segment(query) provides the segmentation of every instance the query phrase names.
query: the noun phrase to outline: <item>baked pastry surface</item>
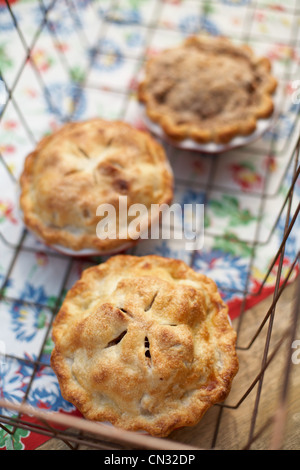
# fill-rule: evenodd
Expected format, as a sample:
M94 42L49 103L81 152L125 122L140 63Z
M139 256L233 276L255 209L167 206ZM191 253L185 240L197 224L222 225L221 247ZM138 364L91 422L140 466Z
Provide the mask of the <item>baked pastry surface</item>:
M239 367L235 348L236 334L229 322L227 307L222 300L213 281L188 267L184 262L152 255L141 257L126 255L117 255L102 264L87 269L67 294L53 325L53 340L55 345L51 357L51 365L57 376L63 397L74 404L86 418L99 421L109 421L119 427L132 431L143 430L155 436L166 436L176 428L195 425L212 405L226 398L230 390L232 381Z
M117 249L128 238L102 239L98 238L96 228L101 218L95 214L100 204L111 204L116 209L116 227L119 228L119 196L126 196L128 207L136 203L143 204L148 210L151 204L171 203L173 195L173 176L163 148L148 133L140 131L123 122L93 119L88 121L67 123L55 133L42 139L34 151L27 156L20 181L21 189L20 202L25 224L49 245L57 244L75 250L90 248L105 252ZM123 238L126 227L121 227ZM151 224L150 216L146 223Z
M140 101L145 104L145 111L149 118L161 126L166 135L176 140L190 138L199 143L227 143L238 135L249 135L255 131L258 119L271 117L274 109L272 95L277 86L277 81L271 74L271 65L267 58L257 58L248 45L236 46L228 38L204 36L189 36L182 45L166 50L149 59L145 68L145 76L138 89L138 96Z

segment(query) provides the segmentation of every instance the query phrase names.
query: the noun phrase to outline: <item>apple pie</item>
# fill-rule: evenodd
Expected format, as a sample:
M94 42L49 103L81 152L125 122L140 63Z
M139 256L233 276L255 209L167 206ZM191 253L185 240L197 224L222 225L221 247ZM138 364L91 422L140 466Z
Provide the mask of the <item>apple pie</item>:
M147 133L136 129L122 121L107 121L95 118L87 121L67 123L54 133L43 138L34 150L27 156L20 182L21 187L20 204L26 226L47 244L65 247L72 250L95 249L100 253L109 253L117 251L127 242L135 242L126 229L131 220L125 216L121 219L119 210L121 195L126 203L126 208L136 204L143 204L147 210L147 219L140 223L145 229L151 225L151 204L169 204L173 197L173 176L164 149ZM103 209L102 220L97 212L97 206L108 205L114 209L116 214L115 221L116 233L99 236L97 229L99 222L104 219L105 214Z
M213 143L224 144L230 142L235 136L248 136L256 130L258 120L268 118L273 114L274 108L273 94L277 86L277 81L271 74L271 64L267 57L256 57L249 45L236 45L227 38L201 35L188 37L181 45L162 51L148 60L145 67L144 78L139 85L138 98L145 107L145 113L150 120L159 125L167 137L179 141L189 138L198 143Z
M133 431L143 431L155 436L167 436L177 428L195 425L212 405L225 399L231 388L232 381L238 370L238 362L235 345L236 334L229 321L227 307L222 300L215 283L204 275L196 272L182 261L153 255L144 256L116 255L104 263L85 270L80 278L68 292L53 325L54 348L51 357L51 365L58 379L62 395L66 400L74 404L86 419L109 422L118 427Z

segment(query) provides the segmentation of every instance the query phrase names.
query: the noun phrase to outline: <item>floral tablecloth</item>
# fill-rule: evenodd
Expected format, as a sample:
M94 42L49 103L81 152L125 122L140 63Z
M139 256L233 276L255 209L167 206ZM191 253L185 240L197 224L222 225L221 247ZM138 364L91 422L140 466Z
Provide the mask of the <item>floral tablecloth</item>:
M18 210L18 181L25 157L41 137L55 130L68 119L81 120L95 116L111 119L123 119L142 129L145 125L136 97L136 87L146 57L166 47L178 44L185 36L202 31L210 34L228 36L238 43L248 42L258 55L265 55L272 60L273 71L281 84L276 119L273 125L260 139L245 147L216 155L178 149L164 143L175 177L175 203L205 203L205 240L203 248L192 255L181 240L145 240L130 251L137 255L153 253L184 260L216 281L233 318L240 314L241 307L250 306L274 290L277 262L265 281L266 273L280 245L285 225L285 210L279 218L281 207L290 187L294 162L293 153L299 133L299 122L300 10L296 0L287 0L283 3L275 0L224 0L220 1L172 0L85 0L37 1L31 0L9 1L10 9L4 0L0 0L0 69L3 80L0 84L0 108L2 115L0 126L0 279L2 290L0 305L0 396L17 403L25 400L34 406L67 413L76 413L73 406L62 399L56 378L49 366L51 348L51 320L65 293L86 267L103 259L80 259L63 256L44 246L25 230ZM34 449L47 438L25 430L17 430L13 436L0 427L0 449ZM299 221L297 221L288 239L283 262L283 275L287 272L299 250ZM299 180L295 186L291 218L296 208L300 197ZM12 412L0 409L0 414L11 416ZM248 302L243 305L244 293Z

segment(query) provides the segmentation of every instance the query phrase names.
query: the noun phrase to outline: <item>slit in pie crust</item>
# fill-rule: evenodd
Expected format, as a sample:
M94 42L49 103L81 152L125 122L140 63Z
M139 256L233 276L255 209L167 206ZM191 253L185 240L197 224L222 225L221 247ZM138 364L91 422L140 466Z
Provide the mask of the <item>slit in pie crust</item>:
M238 370L238 361L235 348L236 336L228 318L228 310L221 298L214 282L202 274L195 272L182 261L151 255L141 257L126 255L117 255L102 264L87 269L67 294L53 325L54 348L51 357L51 365L57 376L63 397L76 406L87 419L99 421L108 421L120 428L133 431L143 430L152 435L163 437L180 427L195 425L212 405L225 399L231 388L232 381Z
M100 204L111 204L116 210L116 227L119 228L119 204L120 196L126 196L128 207L136 203L143 204L148 210L152 204L169 204L173 196L173 176L164 149L148 133L140 131L122 121L107 121L95 118L87 121L67 123L54 133L42 139L34 151L27 156L20 181L21 189L20 204L26 226L47 244L65 247L72 250L95 249L102 253L113 252L132 240L127 231L127 226L122 228L122 237L99 239L95 230L101 218L95 214ZM145 228L151 224L151 216L145 222Z
M230 142L234 137L251 135L256 129L257 120L268 118L273 114L274 106L272 95L277 87L277 81L271 74L271 64L267 57L257 58L248 45L235 45L228 38L204 36L189 36L182 45L162 51L148 60L146 64L144 78L138 88L138 98L145 106L145 112L152 121L159 124L167 136L178 141L189 138L199 143L214 142L224 144Z

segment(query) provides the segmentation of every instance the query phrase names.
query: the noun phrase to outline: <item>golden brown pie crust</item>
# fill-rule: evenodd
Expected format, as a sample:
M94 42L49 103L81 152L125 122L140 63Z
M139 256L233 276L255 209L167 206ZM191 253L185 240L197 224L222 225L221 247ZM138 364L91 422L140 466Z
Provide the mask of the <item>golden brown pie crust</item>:
M245 136L253 133L257 125L257 120L270 117L274 110L272 95L277 87L277 81L271 74L271 63L266 57L257 58L248 45L239 46L232 43L228 38L204 36L189 36L182 45L163 51L147 61L145 69L145 76L138 89L138 98L145 106L145 112L152 121L159 124L167 136L178 141L189 138L199 143L215 142L221 144L227 143L237 136Z
M86 418L99 421L108 421L119 427L132 431L143 430L155 436L166 436L176 428L195 425L212 405L225 399L230 391L232 381L238 370L238 361L235 348L236 334L229 322L227 306L223 302L213 281L188 267L183 261L165 258L154 255L139 257L118 254L102 264L87 269L67 294L53 325L53 340L55 345L51 358L51 365L57 375L63 397L75 405Z
M104 203L111 204L116 208L117 228L119 223L119 196L127 196L128 207L135 203L143 204L149 209L151 204L169 204L173 196L173 176L164 149L148 133L140 131L122 121L107 121L95 118L87 121L67 123L56 132L43 138L32 153L27 156L20 181L21 189L20 204L25 224L47 244L63 246L73 250L94 249L104 253L116 250L127 241L132 242L130 235L125 239L108 239L102 240L97 237L96 228L101 218L96 215L97 206Z

